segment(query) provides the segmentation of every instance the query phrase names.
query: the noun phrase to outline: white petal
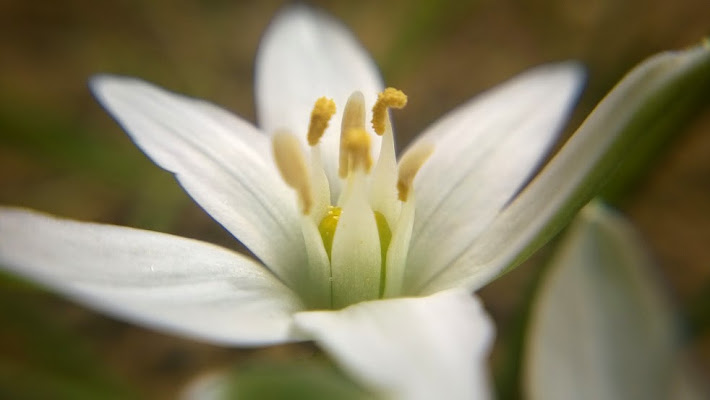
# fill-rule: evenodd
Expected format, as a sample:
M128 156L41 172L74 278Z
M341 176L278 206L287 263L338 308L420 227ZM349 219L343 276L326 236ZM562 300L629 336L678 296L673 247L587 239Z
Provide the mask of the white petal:
M150 327L220 344L241 345L260 345L294 340L291 331L291 315L303 308L295 294L263 267L247 257L207 243L165 234L122 227L79 222L56 218L33 212L9 208L0 208L0 265L20 275L37 281L95 309Z
M334 189L333 198L337 200L339 193L339 182L336 178L339 136L339 127L343 109L349 96L356 90L363 92L367 104L374 105L377 94L383 89L378 70L366 52L349 31L337 21L322 13L303 6L293 6L285 9L276 16L262 39L256 62L256 95L258 119L261 129L270 134L279 129L291 130L305 141L311 110L318 97L326 96L334 100L338 108L322 141L324 165ZM374 134L372 146L375 153L379 150L379 138ZM367 121L371 120L371 110L368 109Z
M391 241L387 253L386 264L385 289L383 297L388 298L398 297L402 295L402 288L407 267L409 245L415 216L415 208L414 199L411 198L402 204L400 215L392 233Z
M481 287L501 273L505 268L516 264L545 242L560 229L567 220L592 197L637 140L649 131L670 122L664 118L673 115L695 97L704 99L710 74L710 47L702 45L686 51L661 53L647 60L632 70L602 101L577 131L542 171L479 237L476 242L422 289L425 294L446 288L464 286L474 289Z
M341 308L354 303L378 298L380 293L381 262L382 258L380 240L377 226L373 211L367 202L364 186L364 174L360 172L353 172L359 175L351 179L350 187L346 189L346 198L333 240L332 247L331 269L332 273L332 307Z
M287 283L293 287L298 286L297 270L307 262L299 225L299 215L293 194L281 180L272 159L269 140L248 123L209 103L171 93L142 81L129 78L103 76L92 79L91 86L98 99L118 121L141 149L163 168L174 173L182 186L199 204Z
M595 203L583 210L560 248L541 287L539 296L534 307L527 346L526 385L530 399L611 399L669 399L676 349L676 327L669 307L659 284L651 270L652 264L634 230L624 219Z
M294 316L295 325L317 341L343 368L362 384L390 398L401 399L486 399L490 397L486 359L493 336L493 328L490 320L475 297L462 290L452 290L421 298L404 298L360 303L336 312L302 312Z
M304 241L306 245L309 262L307 268L300 273L308 276L309 283L307 292L303 293L302 297L309 308L330 308L332 300L331 265L318 227L310 216L303 216L301 225Z
M407 287L419 286L448 264L471 244L529 178L548 151L561 129L580 89L583 76L581 68L575 63L537 67L475 98L435 123L419 140L434 143L434 153L421 169L415 183L417 190L417 216L412 237Z

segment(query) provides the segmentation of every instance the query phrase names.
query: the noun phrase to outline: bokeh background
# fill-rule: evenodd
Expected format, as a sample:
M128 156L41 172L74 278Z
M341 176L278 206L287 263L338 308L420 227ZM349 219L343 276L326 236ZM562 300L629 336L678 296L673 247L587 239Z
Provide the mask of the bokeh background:
M85 83L92 74L106 72L137 76L170 89L215 102L254 122L253 62L261 33L284 1L205 1L77 0L43 1L0 0L0 204L23 206L77 219L114 223L188 236L238 249L232 238L189 199L168 173L154 167L92 98ZM387 84L404 90L410 97L408 108L394 115L399 148L442 114L479 92L537 64L570 59L581 60L588 68L588 86L570 123L570 132L624 73L647 56L660 51L692 46L710 33L710 2L699 0L564 1L560 0L392 1L310 1L340 19L355 32L381 68ZM0 278L0 393L43 397L35 382L71 397L91 395L89 388L111 388L118 397L173 398L183 384L201 373L256 359L276 360L311 356L315 350L307 344L261 349L226 349L150 331L106 317L5 275ZM643 172L610 193L609 198L635 222L658 261L659 273L684 323L686 348L704 375L710 377L710 108L705 106L650 156ZM533 260L485 288L480 294L498 324L499 336L492 362L503 398L515 398L520 338L534 285L549 250L544 248Z

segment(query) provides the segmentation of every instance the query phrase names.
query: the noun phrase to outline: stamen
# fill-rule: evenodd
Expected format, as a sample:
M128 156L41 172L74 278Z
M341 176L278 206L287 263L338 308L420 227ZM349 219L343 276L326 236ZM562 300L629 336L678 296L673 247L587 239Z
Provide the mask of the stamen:
M433 145L429 143L419 143L413 147L404 154L399 162L398 169L398 183L397 181L398 196L401 201L406 202L414 179L417 173L421 167L431 155L434 149Z
M378 98L372 110L373 114L372 123L373 128L376 133L381 136L385 132L386 126L387 112L389 108L402 109L407 103L407 96L401 91L390 87L386 89L378 95Z
M311 114L307 138L310 146L315 146L323 135L328 126L330 120L336 111L336 106L334 101L326 97L321 97L316 102Z
M349 162L348 153L344 146L346 142L345 137L351 130L356 129L364 131L365 129L365 103L364 96L361 92L357 91L350 96L343 112L343 116L341 126L341 135L339 161L339 176L342 178L346 178L348 174L349 168L348 170Z
M348 173L360 169L368 173L372 165L372 159L370 153L370 135L363 129L354 128L346 132L341 139L341 162L343 159L344 152L346 165L340 165L340 171L345 170L347 175Z
M310 212L313 202L313 195L311 184L310 175L302 149L298 139L293 135L287 132L278 132L272 136L274 137L272 142L274 158L278 169L282 177L286 184L295 189L300 200L303 214L307 216Z

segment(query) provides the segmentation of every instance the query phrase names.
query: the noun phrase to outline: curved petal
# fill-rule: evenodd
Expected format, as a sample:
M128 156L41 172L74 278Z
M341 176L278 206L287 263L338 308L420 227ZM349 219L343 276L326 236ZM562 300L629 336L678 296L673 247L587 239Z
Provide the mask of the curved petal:
M516 265L553 236L596 192L638 140L657 130L670 130L688 116L686 110L697 104L704 104L710 84L710 47L704 44L685 51L661 53L650 58L632 70L600 103L571 138L541 172L510 204L479 237L475 243L459 256L442 272L422 288L424 294L448 288L464 286L472 290L481 287L508 268Z
M582 69L574 62L535 68L475 98L439 120L417 140L435 144L434 153L419 172L416 181L416 218L410 248L407 287L418 287L438 272L475 241L479 235L530 177L557 137L580 90L583 79Z
M291 331L291 315L303 308L295 294L258 263L237 253L206 243L159 233L115 226L86 223L62 219L20 209L0 208L0 265L20 275L37 281L90 307L142 325L220 344L241 345L260 345L294 340Z
M652 273L652 263L636 232L623 218L596 202L582 210L560 247L540 288L540 292L533 309L530 329L527 339L525 379L529 398L551 400L560 399L670 399L673 372L678 343L677 328L670 308L661 286Z
M324 165L331 183L336 189L331 198L337 199L339 194L339 182L337 175L339 128L343 109L349 96L355 91L361 91L365 96L366 104L372 106L383 86L377 68L357 40L342 24L321 12L300 5L286 8L275 17L262 39L256 61L256 84L255 92L259 125L269 135L279 129L291 130L305 142L311 110L317 98L325 96L333 99L338 108L322 140ZM372 149L378 153L380 140L379 136L373 135ZM367 121L371 120L371 110L367 109Z
M421 298L404 298L360 303L336 312L298 312L294 317L295 327L314 339L349 373L362 384L390 398L401 399L486 399L491 397L488 383L487 360L488 350L493 338L493 325L476 298L463 290L452 290Z
M281 180L271 156L269 140L248 123L209 103L171 93L143 81L123 77L99 76L91 79L91 87L97 98L123 127L139 147L161 167L173 173L184 188L207 212L227 229L291 287L298 287L298 269L306 263L305 250L299 226L299 214L293 194Z

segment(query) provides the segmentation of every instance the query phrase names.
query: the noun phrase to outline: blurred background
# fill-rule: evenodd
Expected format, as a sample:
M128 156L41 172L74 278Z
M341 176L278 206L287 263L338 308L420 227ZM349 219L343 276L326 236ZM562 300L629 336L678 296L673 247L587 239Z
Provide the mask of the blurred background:
M174 91L209 100L254 122L253 62L261 33L284 1L198 1L82 0L38 1L0 0L0 205L18 205L76 219L113 223L188 236L238 249L238 244L188 197L167 173L155 167L132 143L89 94L86 80L93 74L104 72L137 76ZM309 1L337 17L353 30L376 60L388 85L399 88L409 95L409 107L394 115L399 148L444 113L474 95L530 67L547 62L576 59L588 67L588 84L567 131L571 132L625 72L652 53L695 45L710 32L710 3L705 0L652 0L567 2L562 0L394 1ZM307 344L261 349L226 349L150 331L103 316L8 276L0 276L0 395L27 393L27 398L42 398L43 392L32 383L40 381L71 398L92 398L92 390L118 393L117 397L173 398L183 384L202 373L255 359L274 360L309 356L316 350ZM710 110L707 106L644 157L641 172L608 192L608 198L634 221L658 261L660 276L685 325L685 346L706 377L710 375ZM485 288L480 294L498 324L499 335L492 362L503 398L515 398L520 338L535 281L549 250L544 248L528 263Z

